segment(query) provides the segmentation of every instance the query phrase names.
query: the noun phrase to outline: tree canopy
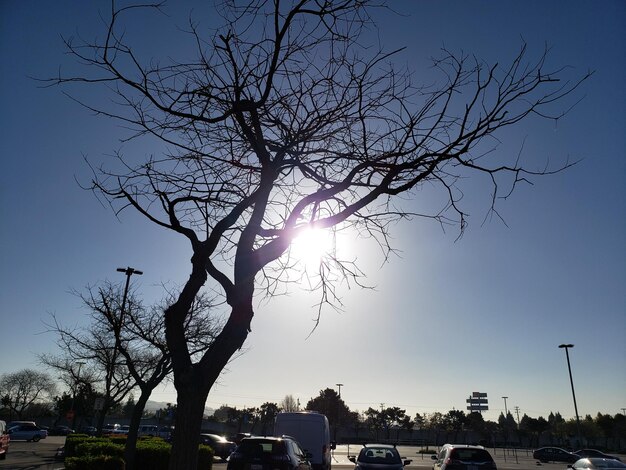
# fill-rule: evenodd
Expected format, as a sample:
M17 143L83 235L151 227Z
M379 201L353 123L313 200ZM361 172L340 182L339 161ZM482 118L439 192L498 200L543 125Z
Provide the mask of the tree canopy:
M364 33L373 25L371 11L381 6L369 0L295 0L287 2L252 1L242 4L232 1L221 2L222 26L209 37L192 21L188 30L196 51L192 59L144 60L126 40L127 16L138 11L138 4L112 10L104 37L91 43L67 41L68 51L83 65L82 74L55 77L51 83L69 86L101 87L112 99L102 107L84 99L83 104L100 115L117 119L131 130L130 138L153 138L161 144L161 153L141 159L120 153L118 166L95 166L90 188L110 202L116 213L131 208L155 224L187 239L193 251L189 278L175 301L165 311L166 338L172 361L180 421L176 426L171 468L193 468L201 418L208 393L231 357L242 347L251 329L255 296L284 293L294 278L290 246L295 238L310 229L347 230L374 238L387 254L392 248L389 235L393 223L403 218L428 217L442 224L457 224L462 234L467 222L462 181L469 176L486 177L490 184L490 212L497 214L497 201L510 195L520 183L567 168L572 162L541 165L526 163L522 156L497 152L498 137L503 130L531 117L558 119L570 105L569 97L586 77L562 80L563 68L549 66L547 50L533 56L524 43L508 63L488 64L473 55L444 50L432 63L440 78L433 87L414 83L411 71L393 65L399 50L386 51ZM186 322L194 300L207 285L220 294L230 310L228 319L210 348L199 358L191 354ZM360 282L360 268L334 251L316 267L313 287L319 294L319 306L338 304L338 279ZM439 203L407 206L402 200L422 198L425 193L433 194ZM159 11L160 5L141 5L144 10Z

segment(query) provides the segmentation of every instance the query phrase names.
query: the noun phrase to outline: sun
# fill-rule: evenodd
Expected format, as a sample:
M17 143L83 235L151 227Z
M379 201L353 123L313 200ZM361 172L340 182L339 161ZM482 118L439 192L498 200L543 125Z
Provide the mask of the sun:
M291 255L293 259L300 263L307 265L318 264L322 258L330 254L334 251L334 239L330 230L310 228L305 230L301 233L293 240L291 248Z

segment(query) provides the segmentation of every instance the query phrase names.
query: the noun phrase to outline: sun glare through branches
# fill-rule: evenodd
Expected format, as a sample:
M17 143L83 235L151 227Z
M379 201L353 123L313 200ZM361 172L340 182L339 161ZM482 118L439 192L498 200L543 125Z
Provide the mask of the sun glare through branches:
M334 242L332 232L322 229L307 229L300 234L293 242L291 249L291 253L292 259L304 265L303 267L319 264L320 260L326 256L334 252Z

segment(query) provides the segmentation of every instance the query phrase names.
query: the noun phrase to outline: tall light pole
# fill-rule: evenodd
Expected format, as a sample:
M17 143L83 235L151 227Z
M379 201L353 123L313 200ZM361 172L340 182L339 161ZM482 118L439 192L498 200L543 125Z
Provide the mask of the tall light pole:
M338 392L337 413L337 422L335 432L335 441L337 441L338 427L339 429L340 423L340 413L341 409L340 405L341 395L341 388L344 384L340 383L335 384L338 388Z
M121 309L119 323L118 327L119 329L116 334L116 348L119 348L121 344L121 328L123 327L124 323L125 308L129 289L130 279L133 274L140 275L144 273L138 270L131 267L125 268L117 268L117 271L126 274L126 280Z
M504 399L505 413L505 419L508 415L507 403L506 400L510 397L506 396L501 397Z
M567 361L569 375L572 392L575 411L577 427L578 439L579 446L581 442L580 424L577 406L572 375L570 361L568 352L569 348L573 348L575 346L572 344L560 344L558 347L562 349L565 349Z
M124 313L125 306L129 289L130 279L133 274L139 275L143 275L143 272L130 267L125 268L117 268L117 271L123 273L127 276L123 298L121 312L121 317L123 317Z

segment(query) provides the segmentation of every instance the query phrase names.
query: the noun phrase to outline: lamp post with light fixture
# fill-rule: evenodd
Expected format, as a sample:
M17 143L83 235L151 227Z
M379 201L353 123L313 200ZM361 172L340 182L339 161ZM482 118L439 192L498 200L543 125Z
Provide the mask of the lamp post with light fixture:
M562 349L565 349L567 362L570 381L573 398L577 426L578 442L579 446L581 443L580 422L577 407L576 397L575 394L573 381L570 362L568 350L569 348L573 348L575 346L572 344L560 344L558 347Z

